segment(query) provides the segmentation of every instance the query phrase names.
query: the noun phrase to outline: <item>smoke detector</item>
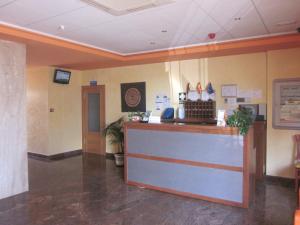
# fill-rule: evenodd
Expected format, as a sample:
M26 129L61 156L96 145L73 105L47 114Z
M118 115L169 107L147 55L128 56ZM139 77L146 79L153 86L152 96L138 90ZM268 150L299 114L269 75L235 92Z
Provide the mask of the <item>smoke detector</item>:
M209 33L208 35L209 39L213 40L214 38L215 40L216 34L217 33Z
M136 12L151 8L157 7L168 4L174 3L177 0L120 0L80 0L92 6L102 10L115 16L119 16Z

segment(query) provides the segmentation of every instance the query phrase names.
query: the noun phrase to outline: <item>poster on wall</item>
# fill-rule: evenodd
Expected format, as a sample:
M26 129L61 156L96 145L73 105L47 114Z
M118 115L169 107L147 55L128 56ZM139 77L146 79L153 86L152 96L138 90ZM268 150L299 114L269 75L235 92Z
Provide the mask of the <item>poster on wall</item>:
M300 129L300 79L299 78L295 79L282 79L274 80L273 85L273 127L280 129Z
M165 94L156 94L155 101L155 109L158 111L163 111L165 109L170 107L170 98Z
M222 97L236 97L237 95L237 85L235 84L225 84L227 85L222 85L221 89L221 93Z
M137 82L135 83L122 83L121 86L121 106L122 112L145 112L146 110L146 83L144 82Z

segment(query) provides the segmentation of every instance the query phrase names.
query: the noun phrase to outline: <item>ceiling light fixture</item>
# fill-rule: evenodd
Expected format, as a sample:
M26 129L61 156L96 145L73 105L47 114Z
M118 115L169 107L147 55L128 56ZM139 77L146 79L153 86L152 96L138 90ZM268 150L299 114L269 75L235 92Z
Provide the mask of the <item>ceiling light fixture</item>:
M65 26L63 25L59 25L58 30L65 30Z
M235 17L234 20L236 21L240 21L241 19L241 17Z
M167 30L161 30L162 33L167 33Z
M151 8L153 8L168 4L174 3L177 0L142 0L144 1L138 0L117 1L107 0L81 0L81 1L115 16L119 16L136 12Z

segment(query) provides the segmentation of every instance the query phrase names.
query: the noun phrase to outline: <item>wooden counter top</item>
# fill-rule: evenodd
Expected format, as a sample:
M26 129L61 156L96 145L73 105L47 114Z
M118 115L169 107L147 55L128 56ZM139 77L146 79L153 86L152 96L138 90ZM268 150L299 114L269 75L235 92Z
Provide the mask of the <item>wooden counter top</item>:
M238 128L228 127L219 127L215 125L205 125L193 124L171 123L146 123L132 122L128 122L126 123L125 124L125 129L129 128L132 129L154 130L164 131L183 132L187 132L204 133L213 134L234 135L239 135L239 131Z

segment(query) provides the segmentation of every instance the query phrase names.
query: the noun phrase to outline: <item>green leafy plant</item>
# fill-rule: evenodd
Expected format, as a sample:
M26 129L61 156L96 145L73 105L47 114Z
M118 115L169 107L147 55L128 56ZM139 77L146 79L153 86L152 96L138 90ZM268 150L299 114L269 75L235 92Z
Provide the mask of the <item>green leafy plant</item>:
M245 135L247 134L250 127L253 122L253 120L252 111L249 109L244 108L234 111L233 115L229 116L227 120L227 124L231 127L238 127L241 135Z
M124 153L124 131L123 127L124 123L125 122L123 117L122 117L117 120L118 121L113 122L107 126L104 130L104 136L110 138L110 143L114 145L118 145L118 153Z
M140 120L144 115L144 113L142 112L136 111L138 112L130 112L128 113L128 117L129 121L132 121L132 118L136 116L140 117Z

